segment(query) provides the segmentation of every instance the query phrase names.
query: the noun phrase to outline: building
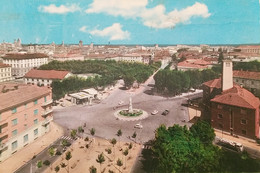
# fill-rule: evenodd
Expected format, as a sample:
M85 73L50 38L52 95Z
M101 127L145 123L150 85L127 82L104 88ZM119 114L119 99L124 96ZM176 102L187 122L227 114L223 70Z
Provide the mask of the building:
M239 50L243 53L251 53L260 54L260 45L247 45L243 46L240 46L234 49Z
M16 77L23 77L26 73L32 69L32 68L42 66L40 65L47 64L48 62L48 56L44 54L40 54L37 53L33 54L6 54L6 55L2 57L4 65L5 64L7 64L11 66L12 68L12 75Z
M255 96L260 97L260 72L242 71L233 71L233 76L234 82L242 86L247 89L255 95Z
M11 66L6 64L0 63L0 82L8 81L13 79L12 75L11 74Z
M39 137L43 135L50 130L49 124L52 119L52 93L51 88L45 87L39 87L35 85L15 84L10 83L8 84L1 84L0 87L0 146L0 162L6 159L14 153L28 144L32 142Z
M182 71L195 70L202 70L206 69L211 68L211 66L209 62L199 59L187 59L187 60L180 62L179 62L177 66L178 70Z
M260 103L259 99L250 92L244 88L239 85L233 83L232 60L223 60L223 69L222 78L209 81L203 84L203 89L204 103L209 110L211 118L211 124L213 128L220 131L231 134L231 135L240 136L248 138L253 139L259 138L259 111Z
M32 84L42 86L50 86L54 80L62 80L72 75L69 71L65 71L49 70L39 70L33 69L26 73L23 79L25 84Z

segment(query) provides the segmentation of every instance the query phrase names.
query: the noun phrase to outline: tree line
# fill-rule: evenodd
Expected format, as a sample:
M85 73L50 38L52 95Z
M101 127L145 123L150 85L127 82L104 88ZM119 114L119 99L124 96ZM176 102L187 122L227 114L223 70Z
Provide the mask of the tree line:
M71 72L74 74L82 74L91 73L98 74L94 77L85 79L78 77L70 77L61 81L53 81L52 85L53 91L53 99L56 100L61 98L67 93L76 92L84 88L88 88L93 87L95 88L100 87L104 87L110 85L115 85L116 80L123 79L126 87L131 87L135 81L139 84L145 81L152 75L154 71L160 67L160 62L156 62L149 65L138 63L117 62L112 60L107 61L99 60L87 60L85 61L64 61L66 62L53 61L47 64L41 66L39 69L44 70L66 70Z
M164 92L175 95L188 91L191 87L196 89L200 87L202 83L206 81L211 80L218 77L219 75L220 74L210 69L208 69L201 71L196 70L192 71L187 71L183 72L183 71L170 70L166 69L167 70L162 70L158 71L154 77L155 83L155 87L159 93L164 93Z

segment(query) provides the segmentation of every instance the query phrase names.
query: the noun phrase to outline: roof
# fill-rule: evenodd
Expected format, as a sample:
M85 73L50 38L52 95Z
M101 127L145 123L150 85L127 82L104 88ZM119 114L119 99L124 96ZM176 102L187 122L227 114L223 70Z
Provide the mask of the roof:
M245 45L237 47L237 49L260 49L260 45Z
M31 70L27 73L26 73L24 77L27 78L45 79L60 79L60 80L64 79L69 72L70 71L64 71L48 70L39 70L33 69Z
M3 56L3 59L30 59L41 58L45 58L49 57L45 54L37 53L33 53L35 54L5 54L7 55Z
M51 93L51 88L45 87L39 87L35 85L31 85L12 83L8 83L3 84L0 84L0 112L20 105L42 97Z
M247 79L251 79L260 80L260 72L243 71L234 70L233 73L233 77L237 77Z
M182 61L184 62L179 62L178 64L178 68L181 67L189 68L200 69L206 69L207 67L208 66L204 66L192 63L187 61Z
M0 63L0 68L11 67L11 66L6 64Z
M260 104L260 103L259 99L252 94L252 93L247 90L243 88L238 85L234 85L233 88L223 91L221 94L216 96L216 97L210 100L213 102L215 102L224 104L229 105L246 108L252 109L256 109L259 108Z
M221 87L222 83L221 78L217 78L219 79L214 79L206 82L202 84L205 85L211 88L216 88L221 89L222 85Z

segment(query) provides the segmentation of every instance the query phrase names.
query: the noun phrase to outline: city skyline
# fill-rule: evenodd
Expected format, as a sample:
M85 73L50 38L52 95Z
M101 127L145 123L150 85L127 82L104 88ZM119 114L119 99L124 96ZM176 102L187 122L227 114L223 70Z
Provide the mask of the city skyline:
M12 42L19 37L24 44L48 44L53 42L60 44L63 40L65 44L76 44L81 39L85 45L91 43L98 44L162 44L166 45L175 44L256 44L260 43L260 19L259 6L260 2L257 0L234 0L224 1L200 0L196 1L192 0L177 1L163 0L134 0L130 1L114 0L109 1L105 0L93 0L86 2L82 0L73 1L71 0L63 1L53 0L41 1L13 0L8 2L0 1L1 6L0 21L2 26L0 30L0 41Z

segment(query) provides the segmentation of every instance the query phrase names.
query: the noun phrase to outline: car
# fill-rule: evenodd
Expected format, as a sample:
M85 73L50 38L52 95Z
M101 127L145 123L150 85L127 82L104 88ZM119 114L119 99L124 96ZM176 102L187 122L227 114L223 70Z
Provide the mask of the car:
M140 124L135 124L134 128L142 129L144 127Z
M159 112L156 110L154 110L150 113L153 115L157 114Z
M122 105L124 102L125 101L119 101L118 105Z
M162 115L166 116L169 112L169 110L167 109L164 111L163 111Z

